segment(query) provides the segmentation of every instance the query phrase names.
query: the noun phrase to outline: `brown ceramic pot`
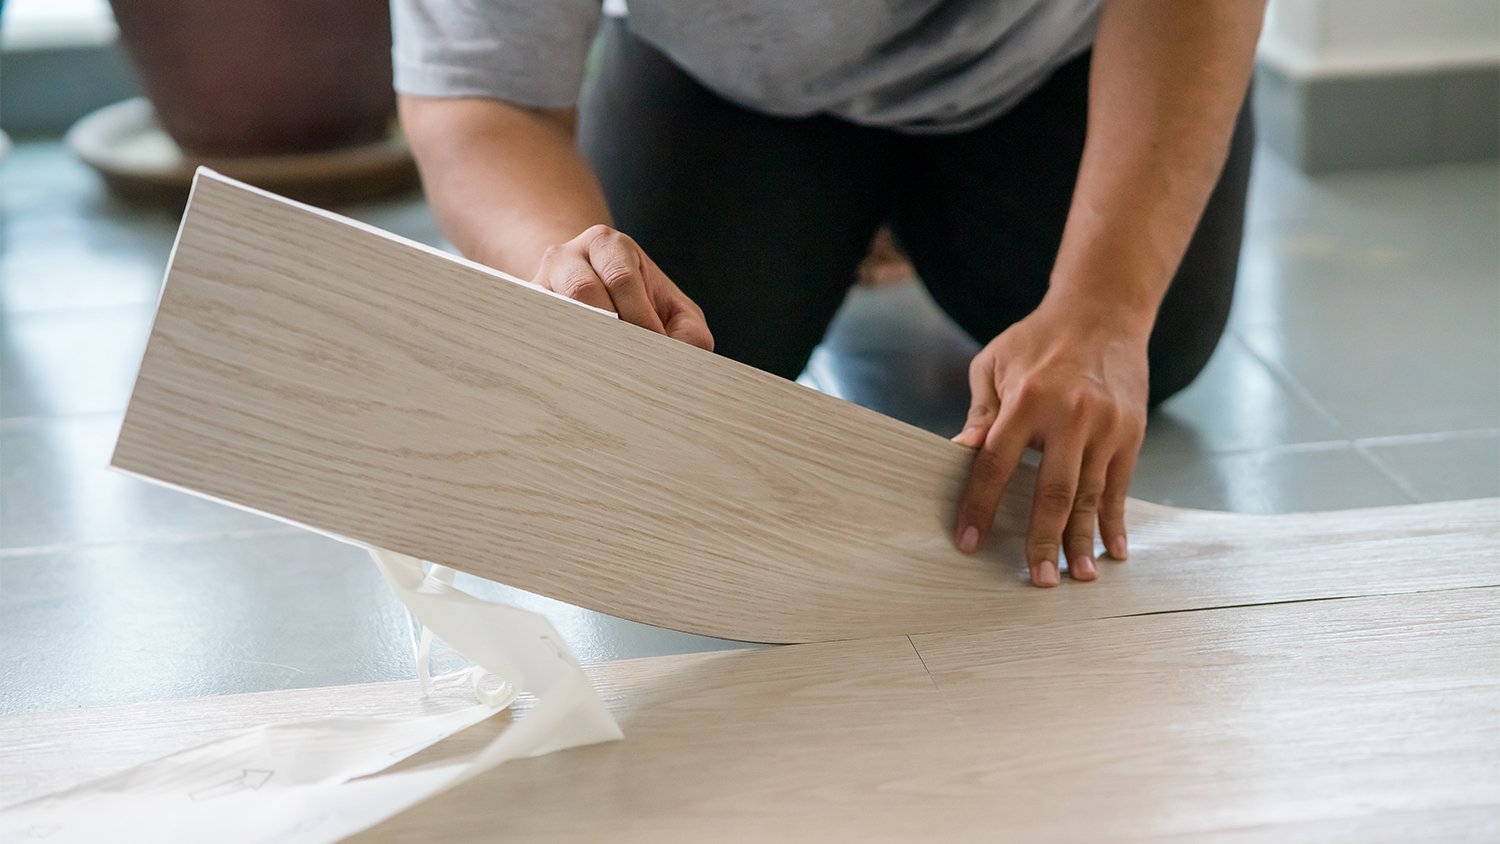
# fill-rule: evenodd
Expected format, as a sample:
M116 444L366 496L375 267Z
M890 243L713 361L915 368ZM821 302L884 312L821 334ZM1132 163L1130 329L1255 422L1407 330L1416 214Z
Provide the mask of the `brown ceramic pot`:
M383 138L393 114L388 0L246 0L226 3L209 0L111 0L123 42L164 128L187 153L208 156L272 155L325 150Z

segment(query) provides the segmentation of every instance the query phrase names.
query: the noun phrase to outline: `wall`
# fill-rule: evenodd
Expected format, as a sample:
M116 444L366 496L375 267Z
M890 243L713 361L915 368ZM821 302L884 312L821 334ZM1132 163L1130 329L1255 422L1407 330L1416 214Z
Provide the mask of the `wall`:
M1274 0L1269 10L1260 52L1258 113L1265 142L1307 170L1431 163L1500 156L1500 4L1493 0Z
M102 0L4 0L0 26L0 129L18 136L56 136L77 119L96 108L136 95L138 89L134 73L116 39L116 30L108 4Z

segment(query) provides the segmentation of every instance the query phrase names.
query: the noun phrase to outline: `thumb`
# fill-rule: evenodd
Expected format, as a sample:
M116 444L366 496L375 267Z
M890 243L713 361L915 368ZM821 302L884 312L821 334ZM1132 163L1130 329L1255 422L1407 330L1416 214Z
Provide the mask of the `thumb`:
M971 401L965 424L961 432L953 438L954 442L973 448L978 448L982 446L991 427L997 418L999 409L999 399L996 391L991 368L986 366L972 366L970 370L970 379Z
M676 309L667 319L664 326L667 336L708 351L714 351L714 340L704 318L695 308L683 306Z
M706 318L701 309L685 294L674 283L649 256L642 252L640 256L643 271L647 276L650 291L663 324L664 333L674 339L711 352L714 348L714 339L707 325Z

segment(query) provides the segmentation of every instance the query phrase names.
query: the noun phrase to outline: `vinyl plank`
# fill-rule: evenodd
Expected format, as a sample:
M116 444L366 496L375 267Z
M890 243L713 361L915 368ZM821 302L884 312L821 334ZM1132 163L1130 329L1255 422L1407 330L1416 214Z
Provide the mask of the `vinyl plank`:
M1407 841L1442 831L1444 840L1478 840L1500 820L1500 717L1500 588L1484 588L1039 625L1030 630L901 637L630 660L586 669L625 731L625 740L510 762L350 839L359 842L531 840L971 840L1128 841L1217 840ZM0 786L23 795L142 760L272 718L414 709L411 686L389 684L286 692L0 719L0 742L16 749ZM503 717L447 740L403 766L470 754L509 722Z
M848 643L796 647L695 664L696 672L661 674L625 693L625 740L508 765L354 838L371 843L522 835L537 840L787 839L928 840L1158 840L1214 838L1405 841L1448 828L1456 839L1474 838L1500 821L1500 720L1494 717L1500 693L1500 590L1484 589L1037 626L1030 637L985 633L914 637L922 662L940 692L940 707L914 683L901 698L906 655ZM494 811L496 794L515 799L526 811Z
M534 592L632 619L729 638L784 640L839 637L852 627L840 614L852 563L875 585L895 571L901 587L864 609L852 629L894 632L883 618L903 615L920 629L905 592L948 592L942 569L967 571L991 595L1010 580L984 576L997 557L964 557L950 547L948 502L962 481L968 452L946 440L459 263L227 182L201 177L184 224L155 327L114 460L116 466L337 534L453 565ZM793 584L792 595L763 592L772 581ZM850 448L851 422L864 442Z
M914 840L926 835L975 837L988 813L971 811L988 791L981 779L961 780L976 771L975 760L953 730L955 723L906 638L827 643L621 664L594 675L626 735L626 740L508 763L348 840L352 842L468 841L522 838L532 841L793 840L828 840L831 833L848 840ZM497 794L524 811L491 812Z
M1478 808L1494 830L1500 819L1500 653L1500 589L1483 589L1306 603L1038 626L1025 643L1003 643L993 634L946 634L914 638L915 646L975 748L995 758L995 784L1021 799L1027 830L1081 834L1107 823L1138 836L1206 834L1288 825L1327 832L1330 838L1361 840L1352 828L1386 841L1429 837L1419 818L1427 813ZM1086 797L1065 814L1046 798L1053 788ZM1374 814L1396 825L1375 830L1357 820Z
M927 632L1251 602L1496 583L1500 564L1489 550L1497 531L1493 502L1417 512L1394 535L1388 514L1349 513L1276 523L1131 503L1137 561L1104 575L1109 587L1072 585L1041 596L1025 584L1021 541L1031 486L1024 470L1006 494L990 549L976 557L959 554L950 541L952 510L973 452L940 437L628 324L378 231L206 174L198 179L114 458L117 467L322 531L438 562L524 590L632 620L709 636L763 642L799 642ZM1439 532L1422 546L1442 548L1444 572L1411 571L1412 531ZM1357 563L1365 577L1342 576Z

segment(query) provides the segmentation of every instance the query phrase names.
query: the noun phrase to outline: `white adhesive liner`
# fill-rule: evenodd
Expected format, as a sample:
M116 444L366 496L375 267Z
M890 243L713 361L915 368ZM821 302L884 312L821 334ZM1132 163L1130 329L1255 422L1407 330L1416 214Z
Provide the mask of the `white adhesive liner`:
M297 844L335 841L367 828L506 761L619 738L623 735L557 632L543 616L476 598L451 585L451 573L438 566L427 572L419 560L379 549L368 549L397 597L424 624L423 644L433 632L478 667L432 681L432 714L402 718L332 718L264 726L0 811L0 842L43 840L49 842L291 842ZM470 759L369 777L506 708L520 691L536 696L535 706ZM419 671L427 688L425 659L419 658Z

